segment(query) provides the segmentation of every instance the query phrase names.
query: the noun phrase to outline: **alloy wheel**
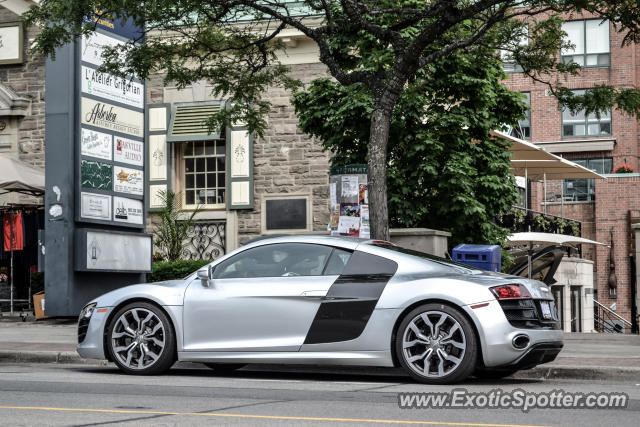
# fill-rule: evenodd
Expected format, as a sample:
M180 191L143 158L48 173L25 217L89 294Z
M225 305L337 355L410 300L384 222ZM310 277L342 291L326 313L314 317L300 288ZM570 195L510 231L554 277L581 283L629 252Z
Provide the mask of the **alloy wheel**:
M440 311L426 311L415 316L408 324L403 332L402 345L402 353L407 365L419 375L430 378L441 378L454 372L462 363L467 347L467 341L462 326L454 317L447 313Z
M163 323L156 314L146 308L131 308L123 313L116 321L111 333L111 341L113 354L121 364L132 370L140 370L148 368L157 362L165 348L166 333Z

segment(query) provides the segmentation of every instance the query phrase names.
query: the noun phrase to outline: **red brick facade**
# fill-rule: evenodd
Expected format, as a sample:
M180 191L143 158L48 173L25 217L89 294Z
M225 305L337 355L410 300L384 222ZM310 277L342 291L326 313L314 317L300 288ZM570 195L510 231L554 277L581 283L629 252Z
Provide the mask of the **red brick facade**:
M629 220L631 210L640 210L640 176L623 176L595 181L595 201L565 202L563 209L560 203L548 203L545 208L548 213L560 216L562 209L566 218L582 221L582 236L608 244L610 243L610 230L614 232L615 269L618 285L617 300L610 299L607 281L609 274L609 249L605 247L585 248L584 257L595 261L597 288L597 299L607 307L616 302L616 313L631 321L631 231ZM626 161L637 173L640 167L639 156L640 131L638 119L628 116L614 108L611 117L611 136L568 138L562 137L562 114L554 97L549 94L546 85L532 81L522 73L511 73L505 83L510 89L531 93L531 141L535 143L560 143L604 139L615 140L614 149L607 151L588 151L566 152L556 149L555 153L568 159L613 158L613 168ZM585 89L603 84L619 87L640 86L640 45L622 46L623 34L618 33L610 24L610 67L583 68L579 76L559 77L559 83L571 89ZM545 211L544 189L541 183L532 183L532 193L531 208L538 211ZM562 181L548 181L547 193L561 194ZM586 14L567 16L566 20L589 19L595 16Z

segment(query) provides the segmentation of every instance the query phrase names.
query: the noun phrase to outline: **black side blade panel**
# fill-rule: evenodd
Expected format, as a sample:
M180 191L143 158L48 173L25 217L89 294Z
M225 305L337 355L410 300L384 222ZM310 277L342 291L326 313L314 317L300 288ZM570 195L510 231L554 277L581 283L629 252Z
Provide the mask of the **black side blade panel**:
M342 275L339 276L329 290L320 306L305 340L305 344L325 343L352 340L361 335L386 285L397 269L397 263L382 257L362 252L355 251L351 257Z

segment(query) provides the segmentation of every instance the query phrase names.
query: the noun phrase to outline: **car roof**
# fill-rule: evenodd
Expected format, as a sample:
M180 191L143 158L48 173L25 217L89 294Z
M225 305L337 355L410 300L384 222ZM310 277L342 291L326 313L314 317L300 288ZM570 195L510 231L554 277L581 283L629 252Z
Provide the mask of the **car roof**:
M380 242L375 240L344 236L332 236L316 234L288 235L279 234L275 235L265 235L249 240L243 247L250 247L278 243L304 243L319 244L353 249L362 244L371 244L374 242Z

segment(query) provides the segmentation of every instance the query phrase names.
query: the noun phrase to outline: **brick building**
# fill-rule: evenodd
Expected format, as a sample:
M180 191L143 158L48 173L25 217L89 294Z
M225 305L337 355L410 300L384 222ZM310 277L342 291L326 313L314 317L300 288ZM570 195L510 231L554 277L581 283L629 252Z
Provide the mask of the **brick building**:
M548 181L545 194L542 183L532 183L530 207L534 210L577 220L582 222L582 236L608 244L613 232L614 254L614 271L617 281L617 295L610 291L608 283L611 270L609 264L610 251L607 247L585 248L584 256L594 261L596 300L631 322L635 286L635 265L631 220L637 217L640 207L639 174L610 175L619 164L626 163L637 173L639 165L639 121L615 109L599 117L592 115L587 117L579 112L575 115L560 110L554 97L550 95L545 85L531 80L518 70L517 65L505 64L508 78L505 82L509 88L525 93L530 105L530 116L511 132L515 135L525 138L551 152L578 163L608 177L608 180L578 180ZM623 34L618 33L610 23L588 14L566 16L563 27L575 49L561 53L561 58L566 61L572 60L583 66L580 74L560 81L566 87L578 91L604 84L620 87L637 87L640 82L640 45L622 46Z

